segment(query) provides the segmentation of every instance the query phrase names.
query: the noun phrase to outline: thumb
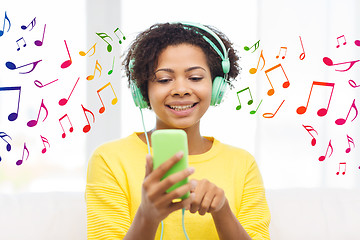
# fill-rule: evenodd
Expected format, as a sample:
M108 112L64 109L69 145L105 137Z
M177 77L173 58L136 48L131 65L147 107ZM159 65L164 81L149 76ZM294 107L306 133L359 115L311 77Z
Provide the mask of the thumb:
M146 170L145 177L146 177L152 172L153 168L153 163L152 156L149 154L147 154L146 157Z

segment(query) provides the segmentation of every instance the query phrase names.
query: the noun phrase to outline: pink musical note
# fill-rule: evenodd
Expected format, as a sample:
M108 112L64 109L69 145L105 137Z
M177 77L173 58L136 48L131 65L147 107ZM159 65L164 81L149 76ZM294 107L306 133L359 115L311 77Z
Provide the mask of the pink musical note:
M25 150L27 152L27 156L25 160L27 160L29 156L29 151L27 147L26 148L26 143L24 143L24 145L22 159L21 159L16 162L16 166L17 164L18 166L22 164L24 160L24 156Z
M348 63L350 64L349 68L348 68L344 70L336 70L335 68L335 72L336 71L344 72L347 71L353 67L355 63L359 62L360 60L356 60L348 62L338 63L334 64L332 60L330 58L326 57L325 58L324 56L323 61L327 66L333 66L337 65L348 64Z
M253 103L253 99L250 88L248 87L246 88L245 88L237 92L237 96L239 101L239 104L236 108L236 110L240 110L241 108L241 104L239 96L240 93L248 90L249 94L251 99L248 101L248 105L251 105Z
M72 61L70 53L67 45L66 40L64 40L67 51L68 52L69 60L64 61L61 65L61 69L62 67L63 69L69 67L72 63Z
M58 81L58 79L55 80L44 85L39 81L37 80L34 81L34 83L37 87L41 88L46 86L54 82Z
M41 139L43 143L44 147L42 150L43 155L45 152L46 154L47 149L45 145L45 143L47 143L49 148L50 148L50 145L47 139L44 137L40 135Z
M93 119L93 124L95 121L95 117L93 113L90 110L86 109L81 103L82 109L83 107L84 114L88 123L88 124L83 127L83 132L86 133L90 131L91 129L90 123L86 114L86 112L90 113L92 115Z
M36 16L30 23L28 26L23 25L22 24L21 29L26 30L31 24L31 29L28 31L31 31L34 27L36 24Z
M344 172L343 170L342 175L345 175L346 171L346 162L342 162L340 163L339 164L339 169L337 173L335 174L338 175L339 175L340 171L340 166L343 165L344 167Z
M97 43L96 43L85 53L84 51L80 51L79 54L79 55L83 56L87 55L93 48L93 53L90 55L88 56L91 56L95 54L95 47Z
M16 90L14 91L19 91L18 103L17 110L17 111L10 114L9 113L8 119L9 121L13 121L17 119L19 111L20 98L21 94L21 86L17 86L15 87L0 87L0 92L3 91L11 91Z
M7 140L6 142L5 137L8 137L11 141L12 139L12 138L4 132L0 132L0 138L4 139L2 140L7 143L6 148L6 149L8 152L11 151L11 145ZM0 157L0 163L1 161L1 155Z
M43 122L45 121L48 115L48 111L45 105L44 106L43 98L41 104L37 118L37 120L30 120L27 124L28 127L33 127L37 125L39 118L41 110L42 109L44 109L46 114L43 120Z
M314 146L316 145L316 141L315 137L311 134L311 131L313 131L317 134L318 134L316 130L311 126L308 126L302 125L308 132L308 133L312 136L311 145Z
M7 22L5 22L7 19L9 27L8 28L7 32L9 32L11 25L11 23L7 15L6 11L5 10L5 15L3 27L3 30L0 30L0 37L3 36L5 29L5 23Z
M79 77L76 82L68 98L67 99L65 98L61 98L63 99L59 100L59 105L62 106L66 105L66 104L71 96L74 90L74 89L76 86L80 78L81 77Z
M310 92L306 106L301 106L297 109L297 113L300 114L304 114L307 110L310 98L312 91L314 85L319 86L330 86L332 89L329 100L327 108L322 108L318 110L317 115L321 117L326 115L327 114L330 103L332 96L332 95L334 88L334 83L323 82L319 82L313 81Z
M125 39L126 41L126 38L122 32L119 28L116 28L116 30L114 30L115 35L119 38L119 44L122 44L122 42L120 38L116 33L116 31L120 31L120 33L124 36L122 37L124 41Z
M346 43L346 39L344 35L343 35L339 37L337 37L338 46L337 44L336 48L339 48L340 46L340 44L339 39L342 38L344 39L343 45L346 45L347 41Z
M113 60L112 68L113 69L109 70L108 75L112 74L114 66L115 57L114 55Z
M299 36L301 44L303 51L304 52L300 54L300 57L299 55L300 60L303 60L305 57L305 53L303 45L301 38L301 36Z
M260 71L264 68L265 64L265 60L263 54L263 50L261 50L261 53L259 57L258 63L256 68L252 68L249 70L250 74L255 74L257 71L259 66L260 60L261 59L262 59L264 64L263 65Z
M257 108L255 109L257 110L254 110L250 111L250 114L255 114L258 110L263 100L261 100Z
M341 125L345 124L352 109L356 110L355 111L355 117L350 121L352 121L357 117L358 113L357 107L356 107L355 103L355 99L354 99L349 111L347 115L346 119L340 118L335 121L335 122L337 125Z
M265 118L273 118L276 114L284 102L285 101L284 99L278 108L275 113L264 113L263 116Z
M69 128L69 132L73 132L73 127L71 122L70 119L66 113L65 115L60 118L59 121L60 124L63 131L62 136L62 138L65 138L66 136L66 134L61 121L65 118L67 118L69 122L71 127Z
M350 83L348 84L354 88L360 87L360 85L358 85L354 82L356 81L351 80L347 81Z
M282 49L284 49L285 53L282 57L282 59L285 59L287 51L287 47L280 47L280 49L278 55L277 54L276 58L279 58L280 54Z
M92 75L87 76L86 79L90 81L91 80L93 80L95 75L96 70L100 71L99 72L99 78L101 75L102 68L98 61L97 59L96 61L94 72L94 74Z
M286 74L281 64L278 64L273 67L268 69L269 70L265 70L265 73L269 82L271 86L272 87L268 90L267 94L270 96L272 96L273 95L275 91L274 92L274 88L272 84L268 75L269 72L274 70L275 69L279 67L281 67L282 70L287 80L283 84L283 88L288 88L290 84L290 83L287 76L286 75Z
M46 27L46 23L44 26L43 36L41 41L39 40L37 40L33 43L37 46L42 46L43 45L44 37Z
M114 96L114 97L111 103L113 104L111 105L115 105L116 104L118 100L114 90L110 82L108 83L98 90L97 89L97 93L99 97L102 104L102 106L99 110L99 113L102 114L105 110L105 106L100 95L100 92L106 88L106 87L110 86L113 92Z
M105 33L96 33L98 36L108 44L107 49L108 52L111 52L112 51L112 47L109 42L108 42L104 39L107 38L107 37L111 39L112 41L112 38Z
M360 40L357 40L354 42L356 46L360 46Z
M322 156L319 157L319 161L324 161L327 155L329 148L331 149L331 152L328 158L330 158L333 152L333 148L331 144L331 140L330 140L325 154L326 155Z
M348 135L347 136L347 137L349 148L347 148L345 152L348 153L352 150L351 149L350 143L352 143L354 148L355 148L355 144L353 139Z
M22 37L20 38L16 41L16 42L18 46L17 51L21 50L20 49L20 46L18 42L21 40L23 40L24 44L23 43L23 47L26 47L26 43L23 37Z
M32 64L33 66L31 70L27 72L19 72L19 74L26 74L32 72L34 70L38 63L42 61L43 60L39 60L34 62L18 67L14 64L15 63L9 61L5 64L8 69L12 70L21 68Z
M254 51L252 51L252 53L256 51L258 49L260 40L259 39L256 43L249 48L248 46L244 46L244 50L247 51L248 51L252 48L255 47Z

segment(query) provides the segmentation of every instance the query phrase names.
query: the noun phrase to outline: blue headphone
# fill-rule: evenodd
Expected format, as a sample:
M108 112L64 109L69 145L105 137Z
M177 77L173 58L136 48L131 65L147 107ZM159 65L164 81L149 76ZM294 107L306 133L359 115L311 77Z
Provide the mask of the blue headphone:
M228 56L228 52L224 44L221 40L212 30L205 26L197 23L183 22L178 22L184 25L196 27L210 34L217 40L223 50L221 52L212 41L207 37L201 33L197 32L204 38L218 54L222 60L222 69L225 76L216 76L213 81L212 94L210 106L214 106L220 103L222 99L227 88L227 81L226 83L227 75L230 70L230 62ZM135 82L132 79L130 82L130 87L132 95L135 105L141 109L148 108L148 104L144 99L139 88L137 86ZM135 59L130 59L129 66L130 74L132 70L135 63ZM187 26L183 28L188 29Z

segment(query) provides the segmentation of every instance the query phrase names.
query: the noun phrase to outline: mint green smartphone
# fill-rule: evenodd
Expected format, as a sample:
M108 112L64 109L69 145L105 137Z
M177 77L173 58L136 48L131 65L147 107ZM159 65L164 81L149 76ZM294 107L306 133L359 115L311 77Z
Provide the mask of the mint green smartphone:
M170 169L165 174L161 179L162 180L170 175L183 170L188 167L188 150L187 135L184 130L176 129L163 129L161 130L157 130L152 133L151 138L153 153L153 169L157 168L163 163L169 159L178 152L181 151L184 153L182 159L178 162ZM189 182L187 178L180 181L169 188L166 192L169 192ZM180 198L185 199L190 196L190 192L188 192Z

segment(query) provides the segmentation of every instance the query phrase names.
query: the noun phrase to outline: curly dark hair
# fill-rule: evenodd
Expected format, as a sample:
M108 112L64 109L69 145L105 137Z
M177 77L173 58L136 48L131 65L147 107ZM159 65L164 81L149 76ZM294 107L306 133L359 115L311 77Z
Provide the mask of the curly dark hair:
M150 109L150 104L148 96L148 81L154 79L155 75L154 73L157 66L158 58L162 51L167 47L186 43L200 47L206 55L208 65L211 72L212 80L217 76L224 76L221 63L223 61L219 55L204 38L203 35L207 37L223 52L221 47L217 40L209 33L199 28L181 23L165 23L153 25L148 29L138 34L136 38L131 44L123 62L128 80L129 86L131 81L134 81L139 88ZM216 33L228 50L228 56L230 63L230 70L228 74L227 82L231 89L233 86L231 82L237 77L241 69L238 64L239 57L237 56L236 51L232 46L232 44L225 35L212 27L206 26ZM131 70L129 67L130 61L133 61Z

